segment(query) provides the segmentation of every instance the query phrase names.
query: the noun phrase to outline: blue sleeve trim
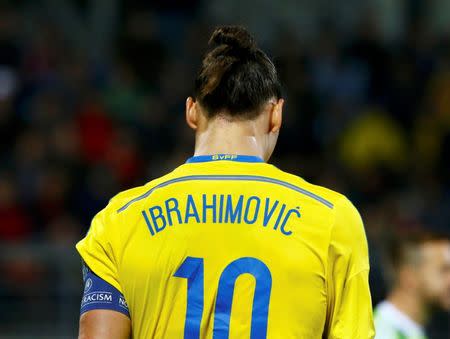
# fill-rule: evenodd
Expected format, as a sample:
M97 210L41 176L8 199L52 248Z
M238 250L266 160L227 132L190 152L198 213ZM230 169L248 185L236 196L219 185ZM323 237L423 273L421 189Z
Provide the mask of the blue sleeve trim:
M83 261L83 272L84 290L81 304L80 315L88 311L98 309L104 309L113 310L124 314L129 317L130 317L128 306L122 293L113 286L92 272L87 265Z

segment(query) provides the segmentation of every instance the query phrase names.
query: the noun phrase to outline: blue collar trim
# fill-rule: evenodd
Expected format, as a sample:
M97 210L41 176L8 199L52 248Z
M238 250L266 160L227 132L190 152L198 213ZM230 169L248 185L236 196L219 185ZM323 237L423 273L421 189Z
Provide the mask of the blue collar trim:
M194 156L190 158L185 162L188 163L196 163L216 161L220 161L222 160L239 162L258 163L262 163L265 161L264 160L257 156L243 155L221 154L217 154L213 155L206 155Z

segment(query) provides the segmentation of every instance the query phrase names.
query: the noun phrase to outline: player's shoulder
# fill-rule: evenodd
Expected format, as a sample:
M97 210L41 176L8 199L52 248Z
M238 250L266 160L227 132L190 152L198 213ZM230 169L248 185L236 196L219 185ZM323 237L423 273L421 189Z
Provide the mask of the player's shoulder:
M172 178L173 176L173 171L160 177L154 179L142 185L127 189L118 193L110 199L108 204L103 211L104 213L113 214L117 214L121 212L126 210L128 206L129 206L135 202L141 200L150 194L154 188Z
M333 210L340 209L344 209L346 210L355 208L351 202L345 195L341 193L326 187L320 185L314 184L308 181L300 176L284 171L280 169L276 168L276 172L278 177L283 180L312 194L323 202L325 206Z

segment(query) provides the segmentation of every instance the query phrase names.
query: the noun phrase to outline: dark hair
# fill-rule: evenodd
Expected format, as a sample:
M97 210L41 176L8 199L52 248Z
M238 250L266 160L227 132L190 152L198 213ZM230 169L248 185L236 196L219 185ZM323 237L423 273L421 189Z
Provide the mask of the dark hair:
M421 259L420 253L420 249L424 244L445 241L450 241L450 238L448 234L431 230L420 229L410 230L402 232L394 232L385 244L385 257L387 266L386 267L388 283L392 284L397 278L397 274L402 267L406 265L415 265L419 263Z
M415 256L415 252L423 245L430 242L450 241L448 234L432 230L418 229L407 231L400 234L396 234L392 236L392 238L387 241L387 252L389 261L393 269L398 271L404 264L411 264L411 261L421 259Z
M216 28L208 43L215 46L205 56L195 82L194 97L206 110L209 117L213 117L222 110L229 116L250 119L257 117L263 104L272 97L281 98L281 87L275 66L266 54L257 47L254 39L245 28L237 26L225 26Z

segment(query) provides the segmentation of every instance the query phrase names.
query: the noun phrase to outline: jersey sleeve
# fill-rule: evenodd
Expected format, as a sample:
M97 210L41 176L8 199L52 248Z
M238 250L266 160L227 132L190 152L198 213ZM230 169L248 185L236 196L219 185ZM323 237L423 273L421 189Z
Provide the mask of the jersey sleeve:
M77 243L76 247L83 260L90 269L98 276L102 279L116 288L121 293L123 293L118 277L117 266L114 253L114 247L110 239L111 234L114 230L112 228L112 224L107 222L107 212L106 208L95 216L92 222L86 237Z
M374 329L371 298L368 280L369 268L368 246L362 220L357 210L346 198L335 206L335 222L331 233L328 257L327 289L328 303L326 337L332 339L342 339L347 338L360 339L373 338L375 334Z

